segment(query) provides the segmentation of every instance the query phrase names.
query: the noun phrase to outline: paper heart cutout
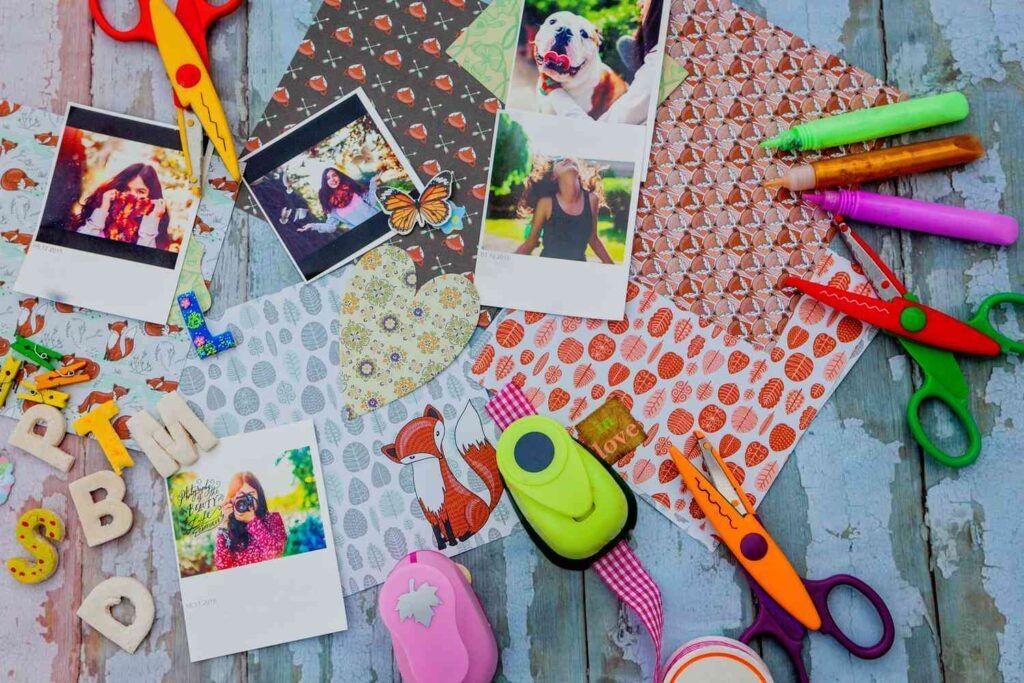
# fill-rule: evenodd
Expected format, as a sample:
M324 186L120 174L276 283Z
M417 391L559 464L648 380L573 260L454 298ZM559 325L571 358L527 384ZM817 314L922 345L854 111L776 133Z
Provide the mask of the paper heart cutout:
M470 340L479 317L479 296L473 283L463 275L447 274L434 278L417 291L415 266L411 257L399 247L384 245L363 256L355 266L342 295L340 318L340 370L342 378L342 402L351 418L377 409L410 393L436 376L452 362Z

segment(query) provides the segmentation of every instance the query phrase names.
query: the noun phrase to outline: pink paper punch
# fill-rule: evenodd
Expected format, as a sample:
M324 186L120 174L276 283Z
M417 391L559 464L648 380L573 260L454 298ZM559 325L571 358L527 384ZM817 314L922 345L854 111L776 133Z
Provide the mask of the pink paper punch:
M485 683L492 680L497 667L498 655L496 639L479 600L470 585L467 571L442 554L434 551L415 551L399 561L382 586L378 602L379 612L391 635L395 656L404 683Z

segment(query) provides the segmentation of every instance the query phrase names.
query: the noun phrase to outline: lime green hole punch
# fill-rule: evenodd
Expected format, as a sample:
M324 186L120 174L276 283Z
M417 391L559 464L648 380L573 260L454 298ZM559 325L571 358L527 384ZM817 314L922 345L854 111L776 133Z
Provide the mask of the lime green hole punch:
M497 446L497 463L520 519L535 543L554 564L567 569L585 570L633 529L636 519L636 503L633 494L614 471L572 438L558 422L544 416L531 416L516 420L503 433Z

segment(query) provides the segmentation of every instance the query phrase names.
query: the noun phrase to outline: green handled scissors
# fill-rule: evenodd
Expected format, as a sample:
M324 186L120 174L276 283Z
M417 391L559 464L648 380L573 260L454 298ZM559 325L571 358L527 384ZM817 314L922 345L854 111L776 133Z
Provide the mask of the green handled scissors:
M982 439L980 430L970 408L970 390L954 354L994 357L1006 353L1024 354L1024 343L1005 336L991 322L992 309L1003 304L1024 305L1024 293L999 293L986 298L970 321L964 322L919 303L875 252L850 227L844 227L840 234L877 293L878 299L788 276L785 283L834 308L892 334L920 367L924 378L923 384L911 397L907 410L908 423L913 437L930 456L946 466L961 467L974 463L981 451ZM930 400L939 401L948 407L960 423L967 437L967 448L960 456L950 455L936 445L922 425L920 411L923 404Z

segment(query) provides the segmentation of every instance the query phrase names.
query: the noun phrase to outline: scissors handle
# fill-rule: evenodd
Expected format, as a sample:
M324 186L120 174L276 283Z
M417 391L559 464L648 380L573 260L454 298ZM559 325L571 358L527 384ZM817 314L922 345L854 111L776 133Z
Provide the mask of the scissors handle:
M90 11L95 21L104 32L115 40L122 42L140 41L154 43L156 42L152 24L149 0L139 0L138 4L140 15L138 23L131 29L125 30L117 29L108 21L101 7L101 0L89 0Z
M809 676L802 658L803 640L807 632L805 627L787 612L763 589L759 583L744 570L749 585L757 602L757 612L754 620L748 628L740 635L739 640L748 645L756 638L765 637L773 639L782 647L789 657L801 683L809 683Z
M902 338L898 341L921 368L924 380L922 386L912 394L907 409L907 420L913 437L930 456L942 464L951 467L962 467L972 464L980 454L982 438L980 430L970 410L970 390L954 355L950 352L926 346ZM930 400L939 401L948 407L960 424L968 442L966 450L958 456L948 454L934 443L922 424L920 412L923 404Z
M983 301L977 312L967 323L970 326L995 340L999 345L1003 353L1012 353L1024 355L1024 342L1012 339L1002 334L991 321L991 312L994 307L1004 304L1024 305L1024 294L1014 293L998 293L990 296Z
M822 619L821 633L831 636L853 655L863 659L876 659L886 654L894 643L895 635L895 625L889 609L878 593L863 581L850 575L840 574L821 580L805 580L805 584L817 607ZM868 600L875 610L882 623L883 631L880 639L875 644L868 646L859 645L844 633L835 622L829 610L828 601L829 594L838 586L846 586L858 592Z

